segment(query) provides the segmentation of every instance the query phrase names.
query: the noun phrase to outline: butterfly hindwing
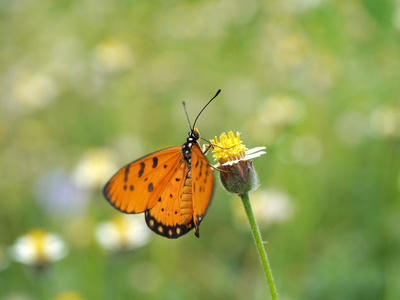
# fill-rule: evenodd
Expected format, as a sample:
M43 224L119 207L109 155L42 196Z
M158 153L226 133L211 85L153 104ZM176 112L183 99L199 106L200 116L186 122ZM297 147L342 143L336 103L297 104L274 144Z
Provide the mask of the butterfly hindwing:
M189 220L182 217L184 208L182 208L182 196L185 186L185 179L188 173L189 166L186 161L183 160L170 179L156 204L150 210L146 211L145 216L148 227L156 233L169 238L177 238L185 234L193 228L193 224L192 213Z
M199 146L195 144L192 149L192 171L193 201L194 221L196 233L198 237L198 227L204 216L211 202L214 190L215 181L213 172L210 164L202 151Z
M181 149L180 145L158 151L143 157L121 168L109 181L105 186L103 192L107 200L115 207L119 210L126 213L139 213L151 209L157 202L166 185L180 163L182 159Z

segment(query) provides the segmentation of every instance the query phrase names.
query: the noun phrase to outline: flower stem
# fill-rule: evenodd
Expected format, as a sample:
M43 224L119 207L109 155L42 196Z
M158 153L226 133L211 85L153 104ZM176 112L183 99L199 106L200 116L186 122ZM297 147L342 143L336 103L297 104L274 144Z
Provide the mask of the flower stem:
M249 221L253 236L259 255L269 287L270 293L273 300L277 300L278 297L270 266L269 265L267 254L263 244L260 232L253 212L250 201L248 193L240 194L246 213L247 217Z

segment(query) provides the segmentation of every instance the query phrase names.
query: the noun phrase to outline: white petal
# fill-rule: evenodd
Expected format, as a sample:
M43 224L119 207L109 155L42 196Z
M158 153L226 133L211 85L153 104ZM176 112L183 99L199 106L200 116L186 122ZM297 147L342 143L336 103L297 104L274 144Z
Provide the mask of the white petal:
M44 242L44 250L47 260L51 261L55 261L59 260L63 258L67 255L67 249L66 245L62 239L58 235L54 234L48 234L45 239Z
M103 222L97 226L95 235L97 240L100 245L106 249L111 250L113 250L118 249L119 245L119 234L117 229L115 225L111 222Z
M241 160L239 158L238 160L230 161L225 163L220 166L223 166L232 165L237 163Z
M261 152L254 153L250 155L246 155L244 158L227 162L221 165L222 166L232 165L238 163L240 161L247 161L254 158L258 157L264 154L266 154L267 153L263 151L259 151ZM260 147L258 148L262 148L264 147Z
M264 154L266 154L266 152L262 151L260 152L254 153L250 155L246 155L244 159L242 160L249 160L253 158L258 157Z
M10 249L10 253L14 260L22 263L29 264L33 264L35 260L36 255L36 251L35 246L31 239L26 236L24 236L19 238L15 244Z
M257 148L253 148L246 151L246 155L254 153L258 151L266 149L266 147L255 147Z

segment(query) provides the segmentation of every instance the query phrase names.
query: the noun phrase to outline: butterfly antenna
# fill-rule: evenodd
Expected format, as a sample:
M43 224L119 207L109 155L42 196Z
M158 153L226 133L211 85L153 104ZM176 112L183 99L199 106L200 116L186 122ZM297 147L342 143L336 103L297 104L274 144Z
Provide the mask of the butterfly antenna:
M211 102L218 96L221 91L221 89L219 89L213 98L210 100L209 101L203 108L197 116L194 122L193 127L194 128L198 118L199 118L200 115Z
M183 105L187 118L190 130L192 131L192 127L191 126L189 117L186 109L186 105L184 101L183 100Z

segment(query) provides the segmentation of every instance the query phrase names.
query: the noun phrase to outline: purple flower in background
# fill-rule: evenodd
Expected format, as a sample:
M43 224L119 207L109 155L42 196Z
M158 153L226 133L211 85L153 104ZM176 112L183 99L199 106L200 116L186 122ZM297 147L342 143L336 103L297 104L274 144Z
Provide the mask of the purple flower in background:
M42 175L37 182L35 194L40 204L51 214L71 215L78 216L82 214L85 210L87 205L89 196L87 191L75 185L68 174L62 170L53 170Z

